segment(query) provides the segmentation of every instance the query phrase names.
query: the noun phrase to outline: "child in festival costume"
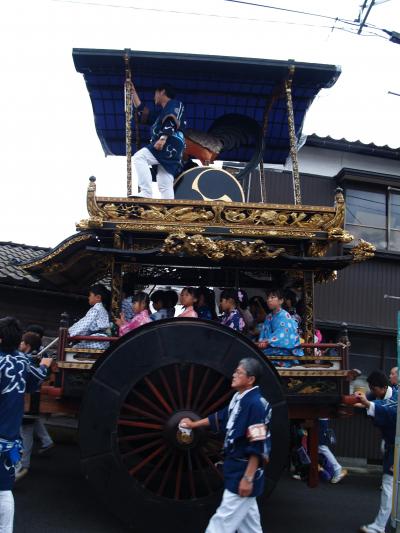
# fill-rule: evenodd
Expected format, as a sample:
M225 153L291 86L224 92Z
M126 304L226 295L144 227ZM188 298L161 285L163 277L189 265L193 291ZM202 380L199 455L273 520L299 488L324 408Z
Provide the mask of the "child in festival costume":
M13 529L14 501L11 490L15 479L15 466L19 461L22 444L19 436L24 408L24 392L36 391L42 380L46 379L48 367L52 364L52 358L43 358L39 367L33 367L25 355L17 351L22 335L22 331L17 320L11 317L0 319L0 453L0 532L5 533L12 533Z
M397 408L397 395L395 400L392 399L369 401L363 392L356 392L355 394L363 407L367 409L367 415L371 416L374 420L374 425L380 428L385 445L384 448L383 472L381 498L379 511L373 523L361 527L359 532L366 533L384 533L391 511L393 484L394 449L396 430Z
M220 308L222 312L220 319L221 324L231 328L237 331L243 331L245 324L244 320L241 313L238 309L238 295L236 290L230 289L226 289L221 292L220 297Z
M331 472L332 474L329 480L331 483L336 484L340 482L349 472L341 466L332 452L330 446L334 445L336 441L333 432L329 427L329 418L319 418L319 442L318 451L320 455L322 455L324 459L323 464L325 470Z
M255 358L245 358L240 361L233 375L232 386L237 392L233 397L228 407L210 415L206 418L196 421L186 418L181 420L179 427L194 429L201 427L210 427L212 431L223 433L225 437L223 450L224 456L223 470L224 474L224 490L222 502L214 515L209 522L206 533L232 533L236 532L257 533L262 533L260 518L256 497L262 494L264 487L264 464L268 460L270 452L270 436L268 428L271 418L271 408L269 404L261 395L258 384L263 372L261 365Z
M167 318L174 318L175 314L175 306L177 305L178 301L178 296L175 290L170 289L165 291L166 304L167 312Z
M253 317L253 326L248 332L249 338L255 342L257 342L264 322L268 313L268 309L267 305L262 296L255 296L249 299L249 309Z
M185 287L181 292L180 297L180 301L181 305L185 308L183 312L178 316L182 318L187 317L198 318L198 315L194 308L197 302L197 290L193 287Z
M125 321L123 316L115 321L115 322L119 328L119 336L122 336L135 329L147 323L151 322L149 314L149 310L150 300L148 294L144 292L137 292L132 298L132 305L134 316L131 321L127 322Z
M42 454L54 447L54 443L45 426L39 412L40 398L39 390L31 393L31 407L29 413L23 418L23 422L21 428L21 435L23 443L23 449L21 462L16 472L16 479L17 481L23 477L28 473L30 466L30 462L34 441L35 434L41 443L41 445L38 452ZM36 354L40 351L41 343L41 339L39 335L31 332L27 332L22 336L22 340L18 349L28 357L31 365L35 367L40 366L40 360L38 360Z
M165 291L161 290L156 290L152 295L151 293L150 299L155 310L155 312L150 315L150 319L153 321L169 318L168 314L169 315L167 307L168 304L167 299L167 295Z
M266 318L259 337L258 347L262 350L266 356L275 355L290 355L303 356L304 352L300 345L300 339L298 333L298 325L288 312L282 309L283 299L283 293L278 289L273 289L268 291L267 296L267 305L271 312ZM297 361L284 361L275 363L279 366L289 367L293 364L297 364Z
M215 301L215 295L214 291L206 287L202 286L197 289L198 302L195 308L199 318L210 320L216 320L217 318L216 312L215 310L216 306Z
M109 297L109 292L102 284L96 284L89 289L88 302L91 308L83 318L78 321L69 328L69 336L106 336L110 326L109 316L105 306L107 305ZM105 349L109 346L109 342L100 342L82 341L73 346L76 348L101 349Z

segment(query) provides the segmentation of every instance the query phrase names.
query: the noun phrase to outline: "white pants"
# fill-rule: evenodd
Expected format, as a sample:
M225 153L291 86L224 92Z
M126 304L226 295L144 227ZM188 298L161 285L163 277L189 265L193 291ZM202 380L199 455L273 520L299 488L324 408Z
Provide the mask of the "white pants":
M0 533L13 533L14 508L14 500L12 492L10 490L6 491L0 491Z
M222 501L216 512L209 522L206 533L262 533L258 505L255 497L242 497L225 489L223 495Z
M385 531L386 525L389 519L391 513L392 503L393 481L393 476L388 474L384 474L382 480L382 486L380 506L378 513L373 523L368 525L369 527L378 531Z
M149 167L152 165L158 165L157 180L158 188L163 199L173 199L174 197L173 183L174 179L173 175L167 172L162 165L160 165L152 153L145 147L135 153L132 159L136 172L138 180L138 185L140 189L139 197L152 198L152 175Z
M53 441L48 432L42 420L39 418L34 420L33 424L26 424L22 425L21 430L21 435L23 442L23 449L21 461L21 467L29 469L34 440L34 435L36 435L40 442L42 447L46 447L51 445Z
M324 445L319 445L318 448L318 452L322 455L324 455L327 459L333 466L335 474L336 475L340 473L342 469L341 465L340 465L336 459L336 458L328 446Z

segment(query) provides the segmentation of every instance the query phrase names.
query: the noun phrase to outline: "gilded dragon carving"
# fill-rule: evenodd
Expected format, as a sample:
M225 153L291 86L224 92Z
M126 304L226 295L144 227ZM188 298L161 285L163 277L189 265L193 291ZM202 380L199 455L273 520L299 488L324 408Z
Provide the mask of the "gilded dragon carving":
M362 239L359 239L359 243L350 250L350 253L353 257L353 262L359 262L367 260L373 258L375 254L376 247L370 243Z
M260 260L273 259L285 252L285 248L272 248L266 245L263 240L250 241L228 240L216 240L200 235L195 235L189 236L184 233L170 234L164 241L162 252L174 255L179 254L186 254L190 256L204 256L212 260L233 259L241 259Z

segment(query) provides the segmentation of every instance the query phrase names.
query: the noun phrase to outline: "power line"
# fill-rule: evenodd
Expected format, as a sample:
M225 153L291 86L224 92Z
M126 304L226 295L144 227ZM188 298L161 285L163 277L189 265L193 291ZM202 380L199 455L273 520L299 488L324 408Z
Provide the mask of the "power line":
M297 14L310 16L327 19L327 20L338 21L346 23L352 25L359 26L355 22L326 15L296 10L274 6L252 2L248 2L243 0L225 0L223 1L234 3L252 6L265 8L279 11L288 12Z
M92 7L99 7L123 9L150 12L155 12L167 14L177 14L182 15L208 17L244 21L263 22L306 27L310 27L333 30L331 25L324 25L285 21L266 19L261 19L257 17L248 18L230 15L220 15L213 13L204 13L189 11L169 10L165 10L157 8L143 7L116 4L112 3L103 3L94 1L80 0L49 0L55 3L65 3L73 5L82 5ZM352 22L336 18L314 14L317 16L344 23L354 25ZM344 27L335 26L333 29L354 34L356 34L356 32ZM368 33L370 34L360 34L364 37L374 37L374 36L390 40L373 32ZM252 6L256 4L248 4ZM265 8L269 6L261 6ZM233 0L225 0L228 1L235 1Z

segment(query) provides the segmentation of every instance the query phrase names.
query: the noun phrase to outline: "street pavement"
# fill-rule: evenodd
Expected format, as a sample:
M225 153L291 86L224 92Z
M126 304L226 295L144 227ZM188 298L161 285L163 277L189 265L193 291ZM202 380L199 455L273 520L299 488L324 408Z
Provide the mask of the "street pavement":
M16 484L14 491L16 509L14 533L125 533L130 532L105 510L101 503L91 494L91 489L80 473L78 449L76 445L59 444L45 457L34 456L29 474ZM262 509L263 529L264 533L345 533L357 532L360 525L372 521L379 505L380 491L380 476L376 474L351 474L338 485L322 484L317 489L309 489L304 483L294 480L286 473L282 478L274 492ZM199 533L194 531L188 531L182 524L182 530L176 533Z

